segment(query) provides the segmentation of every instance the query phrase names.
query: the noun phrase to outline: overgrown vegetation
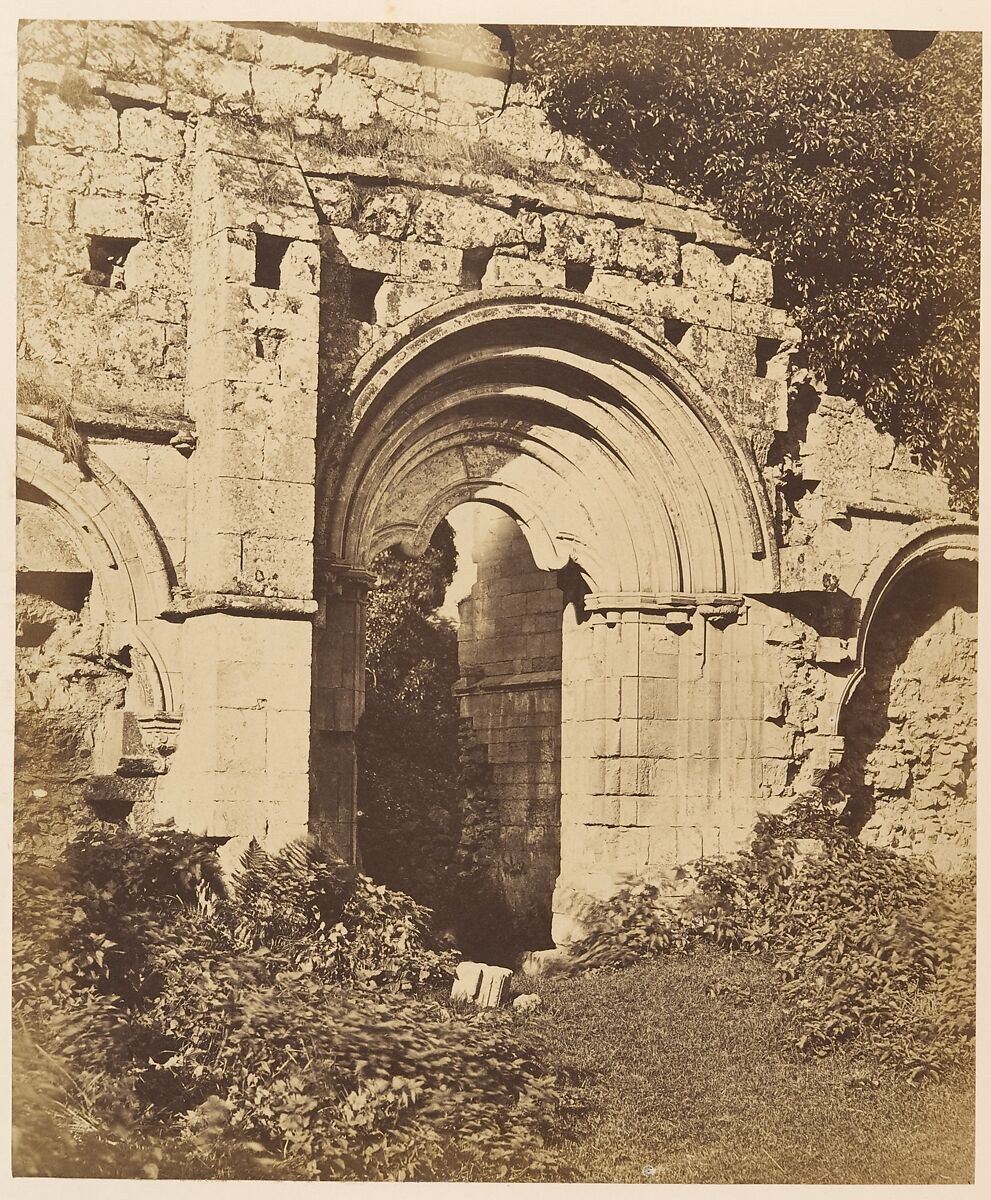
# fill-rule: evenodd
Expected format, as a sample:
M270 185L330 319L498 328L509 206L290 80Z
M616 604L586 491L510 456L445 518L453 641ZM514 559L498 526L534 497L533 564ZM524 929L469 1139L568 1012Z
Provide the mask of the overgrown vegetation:
M450 981L451 957L431 945L422 908L297 844L272 857L252 850L225 892L211 847L204 840L165 828L145 837L123 829L77 838L62 862L50 865L20 856L14 867L14 1155L17 1174L213 1178L460 1179L564 1178L568 1171L552 1146L562 1100L534 1045L503 1022L453 1014L428 990L431 984Z
M458 782L458 704L451 691L459 672L456 629L435 615L455 572L456 558L452 528L442 521L423 556L409 559L393 548L375 561L377 582L370 594L366 622L366 708L359 730L359 846L366 871L449 915L459 839Z
M85 475L86 471L86 441L77 428L74 414L70 401L61 393L34 380L18 378L17 383L17 404L22 407L38 406L44 410L52 425L52 442L62 454L64 462L73 462Z
M942 464L965 506L976 505L977 449L981 44L979 34L943 32L925 53L908 62L898 58L881 30L516 26L521 61L544 80L550 111L566 130L584 138L620 168L709 202L773 257L781 286L777 301L791 310L803 330L805 362L832 390L862 402L869 416L921 454L926 465Z
M593 907L587 915L589 935L572 949L574 966L627 965L644 957L706 944L761 955L773 966L790 1013L796 1047L819 1055L840 1046L850 1047L874 1070L895 1069L915 1081L940 1074L970 1058L975 1030L976 897L974 876L952 877L938 874L919 861L859 843L821 801L797 802L785 815L760 819L750 850L730 860L701 862L695 869L698 890L685 905L675 906L654 885L634 880L612 901ZM801 853L810 837L815 841L808 856Z

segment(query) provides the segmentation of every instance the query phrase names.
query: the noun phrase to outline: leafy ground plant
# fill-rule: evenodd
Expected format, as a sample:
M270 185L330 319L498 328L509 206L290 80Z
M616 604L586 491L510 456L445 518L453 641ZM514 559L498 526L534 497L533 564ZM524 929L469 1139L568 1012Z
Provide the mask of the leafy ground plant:
M914 1081L937 1075L970 1058L975 1030L976 899L973 876L941 876L920 861L862 844L845 831L825 806L816 801L797 803L784 816L761 819L749 850L733 859L696 864L697 894L677 908L652 884L633 880L612 900L588 912L589 935L572 949L574 966L622 966L647 956L707 943L761 955L774 967L790 1010L797 1046L821 1054L839 1045L852 1045L871 1062L906 1073Z
M298 843L271 857L254 848L225 887L209 842L168 828L143 836L122 828L80 837L54 867L22 858L15 865L14 1007L15 1023L15 1171L20 1174L213 1178L466 1179L566 1178L559 1079L545 1069L538 1045L504 1016L453 1015L429 990L450 978L450 955L431 948L426 910Z

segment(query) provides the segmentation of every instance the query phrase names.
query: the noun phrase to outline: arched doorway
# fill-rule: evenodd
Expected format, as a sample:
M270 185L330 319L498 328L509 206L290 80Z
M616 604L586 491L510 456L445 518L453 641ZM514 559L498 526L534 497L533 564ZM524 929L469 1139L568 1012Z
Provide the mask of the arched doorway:
M484 301L443 303L414 319L359 363L353 380L350 441L343 456L327 453L318 464L317 543L326 596L315 644L312 824L344 852L353 847L354 729L362 708L363 597L376 554L396 544L412 556L423 552L442 517L459 504L473 500L499 509L525 542L535 570L565 574L574 602L563 638L560 722L561 796L560 866L554 899L556 941L565 935L568 894L609 891L618 872L646 868L651 830L619 798L644 789L659 723L675 717L658 698L674 660L669 643L699 609L720 622L732 619L744 593L774 590L776 565L770 518L756 464L673 350L630 329L628 314L571 293L532 295L505 291Z

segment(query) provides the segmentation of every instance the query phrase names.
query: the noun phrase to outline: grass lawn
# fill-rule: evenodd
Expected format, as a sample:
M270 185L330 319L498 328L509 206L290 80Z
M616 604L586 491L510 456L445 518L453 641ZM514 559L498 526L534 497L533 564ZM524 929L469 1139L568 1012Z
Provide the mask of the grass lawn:
M765 965L747 956L702 951L645 962L624 970L513 981L542 994L545 1006L528 1020L544 1036L552 1063L577 1075L592 1105L575 1129L578 1141L571 1157L585 1182L860 1184L968 1183L973 1181L974 1127L974 1076L965 1070L936 1084L918 1086L892 1081L856 1086L857 1063L843 1053L812 1061L791 1050L773 977Z

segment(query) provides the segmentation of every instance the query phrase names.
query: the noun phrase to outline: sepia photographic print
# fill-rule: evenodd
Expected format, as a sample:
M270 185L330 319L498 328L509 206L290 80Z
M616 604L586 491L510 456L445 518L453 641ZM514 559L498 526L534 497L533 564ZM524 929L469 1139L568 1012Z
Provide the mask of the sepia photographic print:
M912 8L860 28L782 28L747 10L689 27L690 9L547 9L512 24L468 22L501 13L327 5L289 20L233 20L18 16L17 37L16 645L14 650L11 1063L11 1175L24 1179L416 1183L975 1185L978 378L982 37L976 9Z

